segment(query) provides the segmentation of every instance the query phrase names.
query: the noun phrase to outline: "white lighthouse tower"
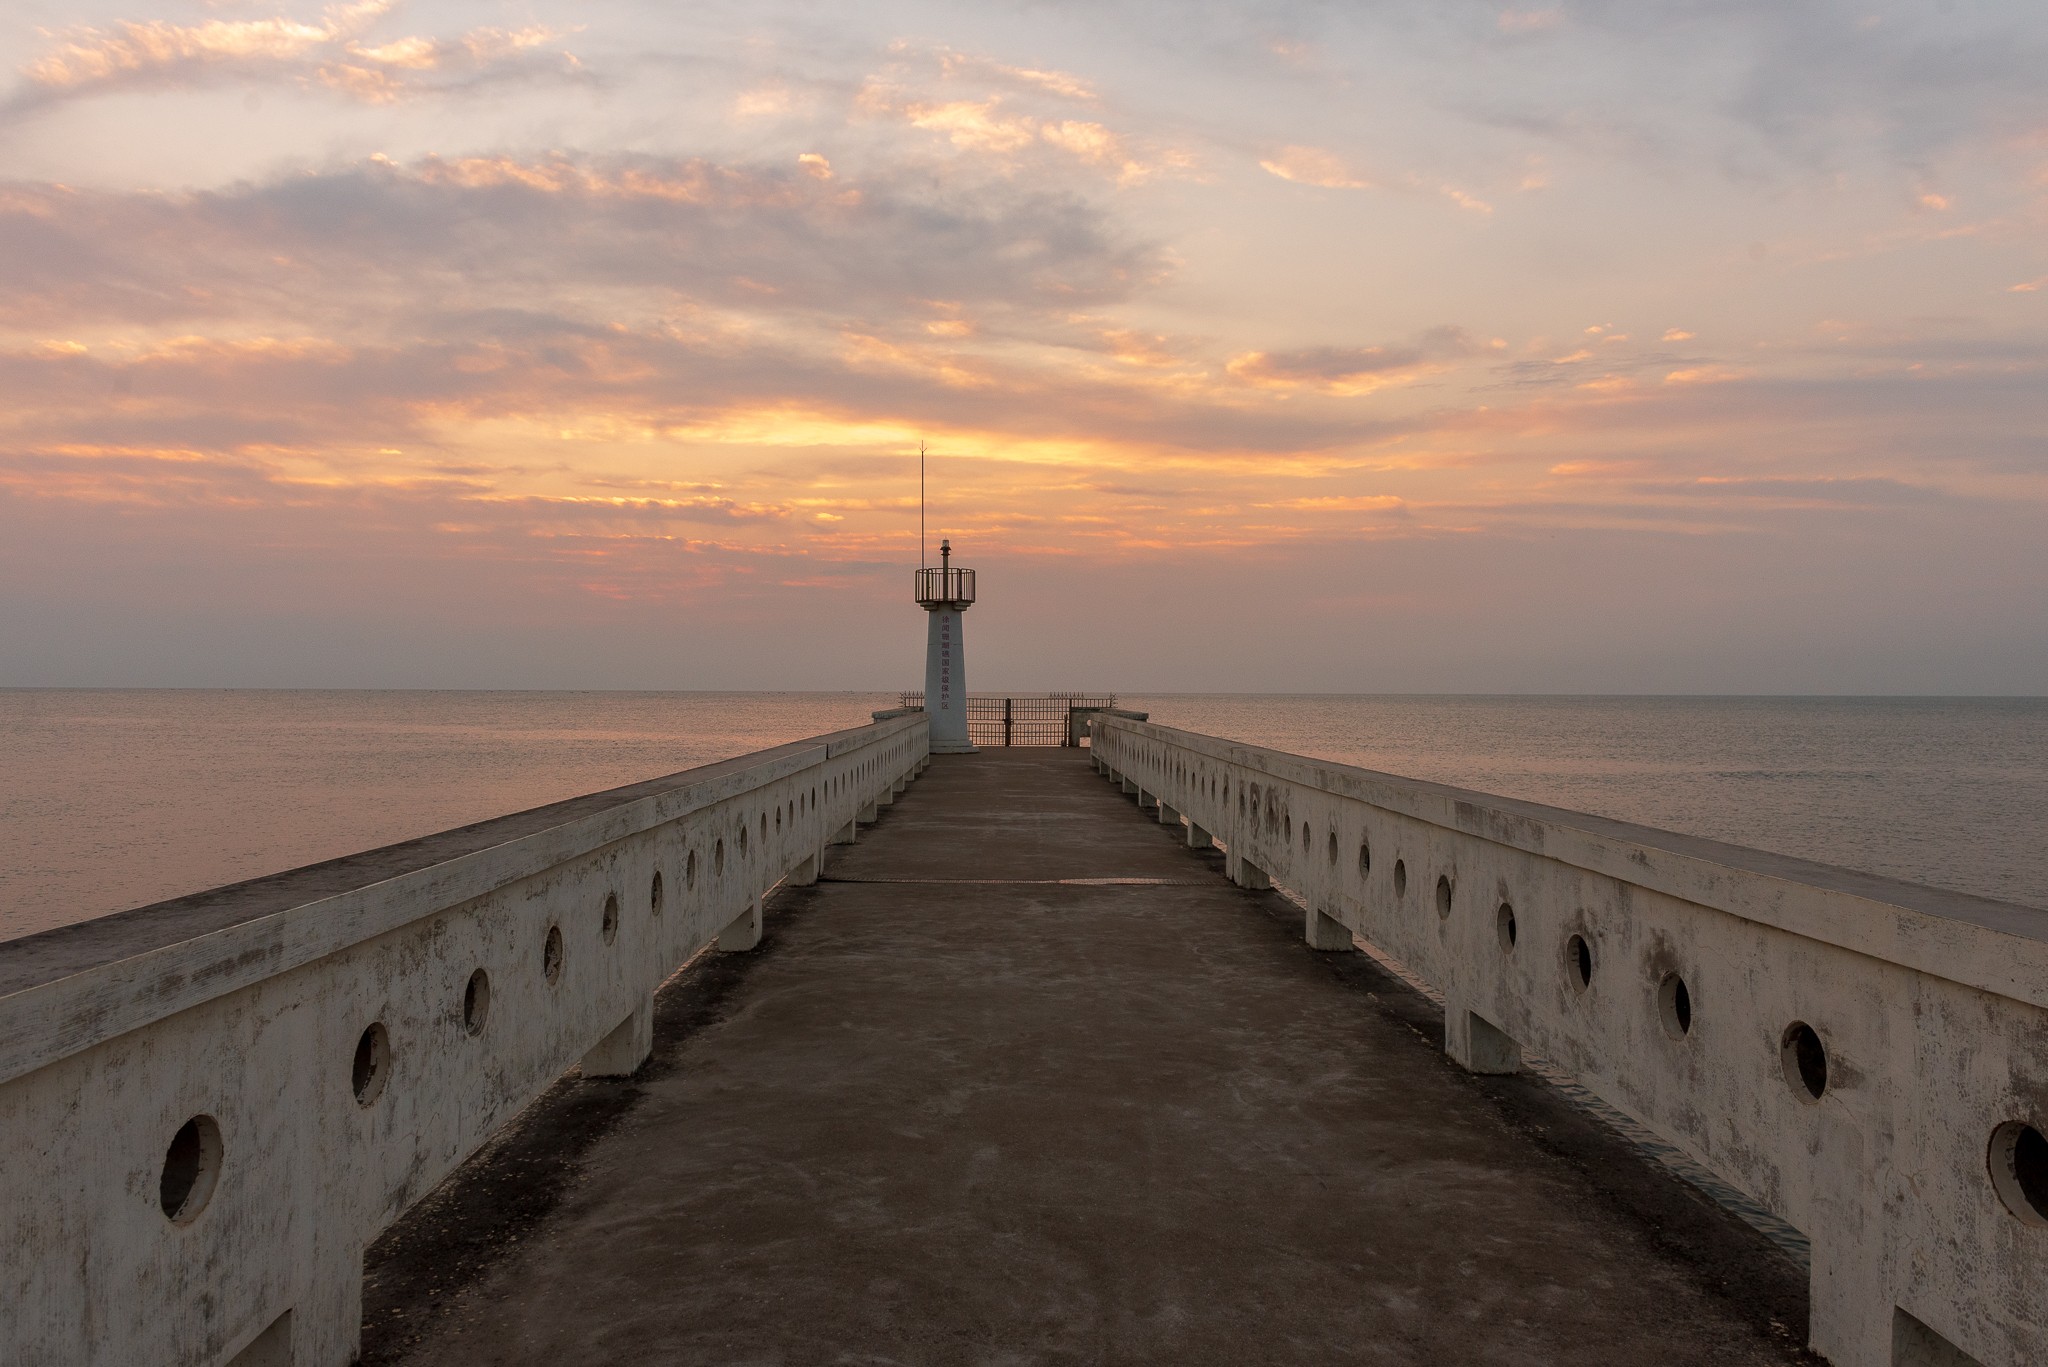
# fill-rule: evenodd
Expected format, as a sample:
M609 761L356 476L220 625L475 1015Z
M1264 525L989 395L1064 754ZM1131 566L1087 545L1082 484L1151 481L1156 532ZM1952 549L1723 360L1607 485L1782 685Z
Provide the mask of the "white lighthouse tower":
M928 640L924 699L930 726L930 752L937 754L974 752L975 748L969 740L962 613L975 602L975 570L950 567L950 541L942 541L942 562L939 568L922 568L916 572L916 600L928 613Z

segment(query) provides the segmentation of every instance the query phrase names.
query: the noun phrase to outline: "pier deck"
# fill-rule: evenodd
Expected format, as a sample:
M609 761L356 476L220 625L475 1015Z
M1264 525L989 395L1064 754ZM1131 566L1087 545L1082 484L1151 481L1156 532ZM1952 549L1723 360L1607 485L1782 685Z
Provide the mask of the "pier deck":
M654 1056L633 1080L566 1081L381 1240L368 1261L365 1360L424 1364L1264 1362L1714 1364L1801 1361L1806 1280L1765 1242L1526 1077L1471 1077L1445 1060L1433 1007L1362 955L1320 955L1302 945L1297 907L1226 882L1219 854L1194 852L1092 773L1083 750L1014 750L938 758L852 847L834 847L823 883L776 894L758 951L701 958L659 998Z

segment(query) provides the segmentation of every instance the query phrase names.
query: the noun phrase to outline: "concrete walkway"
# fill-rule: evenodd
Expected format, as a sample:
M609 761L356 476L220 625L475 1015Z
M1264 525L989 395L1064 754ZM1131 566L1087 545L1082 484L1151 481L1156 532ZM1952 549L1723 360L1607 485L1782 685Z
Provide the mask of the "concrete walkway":
M655 1058L632 1083L568 1082L371 1252L365 1359L448 1364L1171 1363L1643 1364L1786 1363L1804 1317L1802 1277L1765 1243L1524 1078L1470 1078L1443 1060L1430 1006L1359 954L1321 956L1301 946L1299 912L1275 893L1244 893L1092 773L1084 751L1013 750L939 759L854 847L834 850L824 883L775 898L761 950L706 959L663 994ZM1165 881L1089 886L1086 878Z

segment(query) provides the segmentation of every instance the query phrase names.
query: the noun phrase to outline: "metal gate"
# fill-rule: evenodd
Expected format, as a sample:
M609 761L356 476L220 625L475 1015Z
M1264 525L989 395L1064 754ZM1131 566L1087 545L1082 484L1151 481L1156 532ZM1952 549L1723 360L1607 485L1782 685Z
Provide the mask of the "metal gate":
M1116 695L1091 695L1072 692L1033 696L969 695L967 699L969 741L976 746L1066 746L1076 743L1071 722L1072 711L1084 708L1110 708L1116 706ZM901 707L922 708L924 697L922 690L902 692Z

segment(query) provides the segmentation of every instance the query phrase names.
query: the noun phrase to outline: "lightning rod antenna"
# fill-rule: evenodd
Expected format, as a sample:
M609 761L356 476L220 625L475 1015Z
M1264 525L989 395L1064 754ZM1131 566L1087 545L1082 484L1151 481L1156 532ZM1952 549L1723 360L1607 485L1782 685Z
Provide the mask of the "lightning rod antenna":
M926 447L925 442L920 440L920 560L921 568L928 568L928 559L926 531Z

